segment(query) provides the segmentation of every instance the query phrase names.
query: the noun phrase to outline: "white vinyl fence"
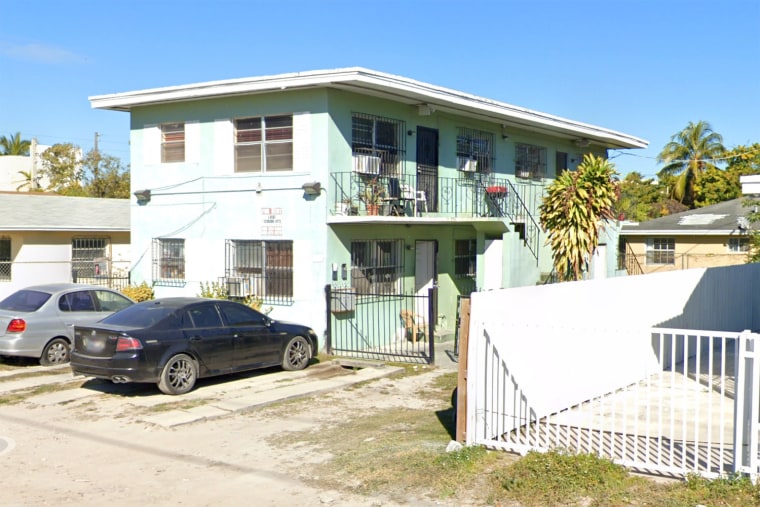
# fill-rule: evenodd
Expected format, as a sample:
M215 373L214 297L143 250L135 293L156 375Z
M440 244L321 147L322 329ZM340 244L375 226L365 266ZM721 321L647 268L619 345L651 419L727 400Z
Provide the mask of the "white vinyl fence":
M747 278L760 276L757 266L738 266L734 269L698 270L676 276L651 275L473 294L468 355L467 443L522 453L532 450L564 449L597 454L642 471L681 475L693 472L709 477L738 471L756 477L759 471L758 452L760 365L756 365L759 335L741 329L752 329L753 308L736 308L732 317L735 327L726 331L688 329L689 313L696 310L696 322L728 325L727 315L710 315L730 306L731 299L745 297L745 305L755 305L755 294L720 292L721 287L752 287ZM650 293L652 297L642 299L637 312L629 300ZM613 311L613 300L626 309L624 314ZM688 324L682 327L657 327L663 323Z

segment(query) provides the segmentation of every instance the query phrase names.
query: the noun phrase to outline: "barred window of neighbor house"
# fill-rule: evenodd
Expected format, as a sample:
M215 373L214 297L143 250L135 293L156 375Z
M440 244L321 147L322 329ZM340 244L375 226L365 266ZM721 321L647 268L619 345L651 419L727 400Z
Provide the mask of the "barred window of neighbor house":
M403 240L367 240L367 241L351 241L351 275L352 283L358 293L388 295L401 293L403 289L402 285L403 265L403 250L404 244Z
M360 113L352 113L352 141L353 170L360 173L390 176L400 176L402 164L405 156L406 128L405 130L405 121Z
M270 116L246 118L235 120L235 172L276 172L293 170L293 115L279 115L277 116Z
M287 240L266 241L256 240L226 240L226 256L225 271L230 294L237 297L256 296L268 303L275 304L285 304L293 302L293 241Z
M177 122L173 123L167 123L161 124L162 141L161 146L161 163L184 162L185 158L185 124L182 122Z
M456 145L457 167L460 171L486 173L491 173L494 159L493 152L494 141L493 134L478 130L460 127L457 130L457 141Z
M647 242L647 250L646 261L647 265L675 265L675 238L650 238Z
M108 260L110 256L110 242L108 238L102 237L76 237L72 239L72 276L79 282L93 283L96 277L102 278L108 276Z
M474 239L455 240L454 263L455 276L458 278L474 278L476 275L476 240Z
M559 176L564 170L569 169L568 162L568 153L564 152L557 151L555 159L555 178Z
M546 175L547 155L547 149L543 147L527 144L518 143L515 147L515 173L518 178L525 178L538 179L542 178Z
M184 281L185 277L185 239L154 238L152 251L153 279L154 283L169 283L173 282Z
M11 238L3 236L4 237L0 237L0 281L10 281L11 279L12 266L11 251Z
M734 253L745 253L749 252L750 248L750 242L748 237L734 237L728 239L728 248L729 252Z

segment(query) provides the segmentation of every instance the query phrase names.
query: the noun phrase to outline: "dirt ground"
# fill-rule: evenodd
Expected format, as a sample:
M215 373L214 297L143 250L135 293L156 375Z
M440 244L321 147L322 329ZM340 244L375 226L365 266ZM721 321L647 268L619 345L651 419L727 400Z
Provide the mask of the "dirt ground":
M415 499L401 505L382 498L366 498L339 491L318 489L310 480L319 476L320 463L331 457L297 442L277 443L279 433L312 429L316 433L322 427L358 411L364 414L390 407L402 407L440 409L419 395L443 370L433 369L421 375L380 379L313 397L169 428L147 423L140 416L145 409L130 403L130 398L159 396L153 386L142 386L125 394L103 392L98 395L60 401L60 393L39 393L14 403L0 404L0 506L190 505L195 506L241 505L355 506L444 505Z

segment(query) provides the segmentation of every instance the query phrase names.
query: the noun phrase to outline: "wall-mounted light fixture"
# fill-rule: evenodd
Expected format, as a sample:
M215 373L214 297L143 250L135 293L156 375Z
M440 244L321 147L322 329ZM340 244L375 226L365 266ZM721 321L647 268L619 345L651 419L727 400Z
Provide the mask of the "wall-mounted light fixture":
M415 131L410 129L410 130L407 131L407 135L410 136L411 136L415 135Z
M578 147L584 148L588 147L590 143L589 139L583 138L579 138L574 141L574 144Z
M302 188L305 194L312 196L321 194L321 182L307 182L302 185Z
M141 206L145 205L150 202L151 198L151 189L144 189L142 190L138 190L133 193L137 199L137 204Z

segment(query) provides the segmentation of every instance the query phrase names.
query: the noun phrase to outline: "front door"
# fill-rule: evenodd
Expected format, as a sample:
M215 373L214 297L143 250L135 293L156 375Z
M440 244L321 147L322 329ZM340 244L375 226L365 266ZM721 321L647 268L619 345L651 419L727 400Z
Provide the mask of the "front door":
M415 314L423 317L427 322L429 311L429 289L437 285L437 241L423 240L417 240L415 250L415 293L419 296L426 296L416 299Z
M417 126L417 149L417 191L424 192L426 203L426 207L418 203L418 209L426 210L430 212L438 212L438 166L439 162L438 155L438 130L426 127Z

